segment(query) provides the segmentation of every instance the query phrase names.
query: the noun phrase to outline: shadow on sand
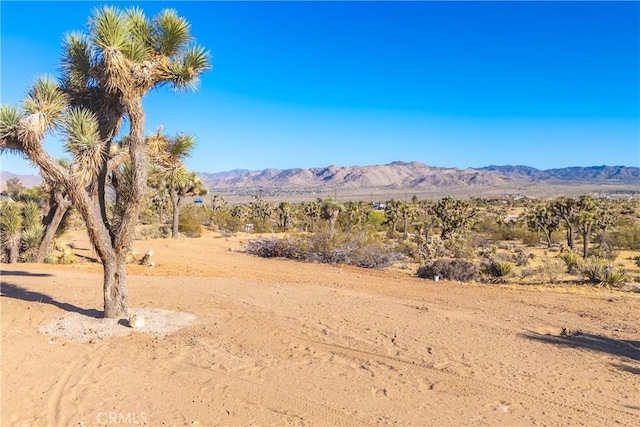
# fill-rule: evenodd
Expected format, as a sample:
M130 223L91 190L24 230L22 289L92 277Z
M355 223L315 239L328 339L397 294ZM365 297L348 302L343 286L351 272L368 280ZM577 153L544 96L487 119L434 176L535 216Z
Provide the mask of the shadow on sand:
M72 304L59 302L50 296L39 292L31 291L17 285L9 283L2 283L0 286L0 296L30 302L35 302L52 305L68 312L74 312L86 316L96 318L103 318L103 312L95 309L84 309Z
M46 273L33 273L22 271L2 271L1 274L3 276L19 276L24 277L28 276L29 277L50 277L53 275Z
M544 335L532 334L522 334L525 338L563 347L576 348L581 348L631 359L636 361L640 361L640 341L622 340L614 339L599 335L578 332L578 333L567 336Z

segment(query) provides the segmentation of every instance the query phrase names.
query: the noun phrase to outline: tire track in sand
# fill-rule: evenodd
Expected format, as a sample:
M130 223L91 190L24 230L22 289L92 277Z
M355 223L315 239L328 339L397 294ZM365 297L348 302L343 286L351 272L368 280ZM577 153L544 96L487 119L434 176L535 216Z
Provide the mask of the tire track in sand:
M105 358L108 348L107 344L102 344L97 348L89 352L85 352L82 356L84 359L83 363L75 361L70 364L63 374L54 384L46 406L48 415L47 425L51 426L68 425L68 420L63 417L62 405L64 401L72 399L75 394L72 390L96 370ZM75 373L83 373L80 377L72 381Z
M587 415L601 421L603 426L615 421L621 425L637 426L638 414L623 410L593 403L583 404L571 404L536 395L502 385L495 384L485 380L470 378L457 373L443 370L422 361L381 354L366 349L319 341L304 337L294 336L298 340L320 347L333 354L339 355L348 359L354 359L361 362L368 362L372 360L385 364L399 364L415 371L427 371L429 380L434 380L445 385L439 390L444 392L449 391L464 396L472 389L479 393L485 393L489 390L498 396L511 398L514 402L520 399L528 400L543 405L555 406L565 411L572 411ZM603 411L614 412L624 419L612 420L609 415L600 413Z
M365 421L355 418L348 414L318 402L290 393L281 390L277 388L269 387L247 379L220 370L213 367L213 363L208 366L204 366L189 362L188 361L187 365L212 373L218 376L223 377L237 389L251 396L251 398L259 402L271 411L284 415L308 415L312 417L323 421L324 425L337 426L353 426L355 425L372 426ZM287 411L291 409L298 412L295 414L291 414Z

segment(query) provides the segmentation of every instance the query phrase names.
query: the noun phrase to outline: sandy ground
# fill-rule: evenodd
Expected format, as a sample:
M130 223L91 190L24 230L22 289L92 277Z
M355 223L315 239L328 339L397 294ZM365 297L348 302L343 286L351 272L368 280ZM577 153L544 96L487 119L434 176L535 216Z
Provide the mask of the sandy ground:
M133 244L140 254L152 248L156 267L131 266L129 270L130 306L149 317L147 328L129 329L124 320L110 321L111 334L100 334L101 266L88 262L64 266L24 264L2 266L1 425L55 426L60 425L198 425L202 426L289 425L337 426L352 425L456 426L461 425L631 426L640 424L640 295L575 287L545 288L433 282L393 273L252 257L240 252L247 236L224 238L209 235L199 239L140 241ZM173 313L184 321L178 330L153 333L154 315L160 323ZM82 260L93 257L83 233L75 233L70 239ZM66 331L71 324L83 325L80 331ZM85 343L71 338L86 335Z

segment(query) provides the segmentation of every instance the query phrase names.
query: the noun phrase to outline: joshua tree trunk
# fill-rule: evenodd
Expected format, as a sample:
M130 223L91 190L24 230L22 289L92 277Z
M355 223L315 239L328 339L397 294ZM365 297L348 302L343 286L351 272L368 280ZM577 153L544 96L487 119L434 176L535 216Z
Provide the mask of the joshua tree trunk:
M329 220L330 229L329 232L331 237L333 237L335 233L335 225L337 221L339 213L339 210L332 211Z
M8 258L8 262L11 263L16 263L18 262L19 250L19 241L16 243L11 242L11 243L7 245Z
M37 263L42 263L50 250L54 237L65 214L71 205L71 201L63 195L61 191L54 191L55 204L51 208L49 213L45 219L46 230L38 248L34 261Z
M567 243L570 249L574 249L574 234L573 225L567 222Z
M584 224L581 228L581 232L583 240L583 258L586 259L588 255L589 236L591 232L591 228L592 228L590 224Z
M172 229L172 239L179 239L179 216L182 199L183 198L178 195L177 191L172 189L170 192L172 203L173 208Z
M403 216L404 223L403 238L406 240L408 237L408 214L405 212Z
M115 318L127 315L128 307L128 295L126 283L126 253L117 253L114 251L103 261L104 275L104 284L103 288L104 294L104 317L109 318Z

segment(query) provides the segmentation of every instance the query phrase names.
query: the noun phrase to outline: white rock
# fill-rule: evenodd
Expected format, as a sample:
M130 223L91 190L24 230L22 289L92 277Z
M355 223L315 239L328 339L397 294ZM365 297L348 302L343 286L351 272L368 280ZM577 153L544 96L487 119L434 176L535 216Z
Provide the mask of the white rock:
M142 315L135 313L133 313L129 318L128 323L130 327L135 328L139 328L143 327L145 323L145 319Z

